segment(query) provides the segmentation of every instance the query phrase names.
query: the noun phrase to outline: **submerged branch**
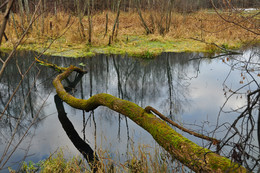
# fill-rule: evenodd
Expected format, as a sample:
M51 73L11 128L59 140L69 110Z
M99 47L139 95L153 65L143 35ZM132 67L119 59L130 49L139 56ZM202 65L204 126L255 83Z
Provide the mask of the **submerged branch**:
M67 70L69 68L63 67L61 67L55 64L47 62L48 61L43 61L36 57L35 56L35 61L41 65L52 68L56 71L58 71L60 73ZM80 69L82 68L74 67L74 71L81 73L87 73L87 71Z
M93 110L100 106L105 106L121 114L125 115L152 135L153 137L158 143L160 145L173 156L185 165L196 172L246 172L245 168L236 163L232 163L231 160L221 156L205 148L201 147L179 134L166 123L151 113L149 113L139 106L132 102L120 99L111 95L105 93L97 94L89 98L88 100L76 98L67 92L66 91L61 83L61 81L70 75L75 70L80 72L79 68L74 66L70 66L67 70L60 74L53 80L53 84L59 97L68 104L73 107L79 109L89 111Z

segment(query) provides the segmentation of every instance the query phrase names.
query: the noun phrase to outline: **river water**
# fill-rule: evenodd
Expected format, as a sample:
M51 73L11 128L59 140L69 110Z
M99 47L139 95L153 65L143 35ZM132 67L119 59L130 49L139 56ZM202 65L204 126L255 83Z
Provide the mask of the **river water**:
M153 59L144 59L113 55L100 55L90 58L71 58L44 56L40 58L64 67L71 65L80 66L88 71L84 76L73 92L77 98L87 99L98 93L108 93L117 97L134 102L142 107L152 106L171 119L188 128L207 135L213 135L218 138L222 138L226 127L219 128L216 132L212 132L216 126L225 123L231 123L240 113L232 111L246 104L245 94L249 90L255 90L259 81L259 67L253 63L251 68L255 68L248 75L243 62L253 59L259 63L259 50L255 49L243 51L243 55L232 56L228 55L212 59L206 58L200 53L165 53ZM8 65L3 76L0 81L0 94L1 98L0 107L1 113L21 79L21 75L31 66L30 70L26 75L20 87L0 120L0 157L4 154L13 133L15 132L13 143L8 150L7 156L22 137L22 141L3 168L11 167L17 169L22 160L38 162L40 160L48 158L50 154L61 148L65 151L65 155L69 157L80 154L66 135L57 117L57 110L54 103L55 90L51 82L57 74L53 69L37 64L32 64L38 53L32 52L18 52ZM151 136L147 132L125 117L104 107L100 107L93 112L84 112L64 104L67 114L80 136L85 139L91 147L108 151L111 158L123 163L131 157L128 153L133 148L137 149L141 145L150 146L147 151L154 152L153 148L158 146ZM179 131L182 134L200 145L206 146L206 142ZM23 139L23 135L34 120L36 121ZM233 91L242 88L238 93L229 98ZM252 144L258 146L257 138L252 140ZM0 53L1 57L7 57L6 53ZM243 86L253 80L255 81L244 87ZM223 111L221 108L226 101ZM69 79L73 80L75 75Z

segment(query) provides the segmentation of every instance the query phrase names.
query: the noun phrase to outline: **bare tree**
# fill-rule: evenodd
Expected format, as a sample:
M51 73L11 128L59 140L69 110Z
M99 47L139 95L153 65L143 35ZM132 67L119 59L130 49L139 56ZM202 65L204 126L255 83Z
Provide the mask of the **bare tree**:
M88 18L89 28L88 35L89 35L88 39L88 43L91 44L92 36L91 38L92 32L92 20L91 11L93 11L94 7L94 1L92 1L92 10L90 7L90 0L88 0Z
M7 22L9 18L9 16L12 6L14 2L14 0L9 0L7 4L6 10L4 15L4 19L0 29L0 44L1 46L3 35L4 37L4 34Z
M80 36L84 38L86 37L84 31L85 33L84 29L84 26L82 20L86 11L87 6L89 2L89 0L88 1L86 0L83 1L83 6L81 5L82 3L80 0L76 0L75 2L76 4L76 8L79 21L79 27L78 27L80 35L82 35Z
M119 18L120 12L121 0L118 0L117 9L117 13L115 21L113 27L112 34L111 38L112 36L112 41L114 39L115 29L117 33L118 32L119 24Z
M252 48L248 57L246 55L238 57L237 56L231 59L227 58L222 59L230 66L230 71L223 84L223 90L225 91L226 99L220 110L218 117L223 116L222 113L227 113L234 112L238 115L233 122L222 124L217 124L216 128L213 132L213 134L221 129L225 129L225 134L223 138L221 144L217 150L217 152L223 152L222 149L228 146L230 148L228 153L226 153L228 157L232 158L232 160L239 163L244 165L248 170L253 171L260 169L258 166L260 161L259 159L260 147L260 84L258 79L259 77L260 66L259 55L259 50ZM226 83L230 77L233 70L237 70L241 71L241 79L239 82L242 86L236 89L229 87ZM232 110L225 110L227 104L235 97L238 98L246 97L246 104L242 106ZM254 141L258 141L258 145L257 147ZM255 139L256 136L259 139Z
M8 75L9 72L8 69L14 69L16 67L19 73L15 76L19 80L7 86L13 89L8 88L8 94L6 98L1 98L1 102L4 103L0 115L0 119L2 123L4 120L9 119L10 125L10 132L7 134L10 136L2 135L2 132L0 137L5 139L5 145L1 146L5 150L1 151L0 160L0 172L5 168L9 160L13 157L14 153L18 150L24 140L30 137L34 134L33 129L34 125L41 121L42 117L41 111L49 95L48 93L46 97L37 109L33 108L32 104L34 97L32 96L36 81L42 71L38 68L35 67L35 62L34 60L29 63L28 67L21 67L17 61L14 68L7 68L12 64L10 63L14 56L17 48L26 37L27 34L32 25L39 17L37 14L40 8L42 0L40 0L36 5L34 12L27 27L19 39L14 45L13 50L7 55L6 59L0 59L2 64L0 74L1 84L4 80L4 76ZM10 114L11 101L12 102L19 97L19 105L16 105L15 109L17 110ZM34 77L30 78L30 73L34 67L37 69ZM30 143L26 149L24 159L26 158L30 147ZM23 85L24 81L33 79L32 83L28 82L27 86ZM49 47L48 47L38 56L40 57ZM31 118L30 116L24 117L29 114L28 109L30 109ZM22 97L17 93L22 93ZM10 77L8 78L13 79L14 77ZM64 33L60 34L63 35Z
M219 12L215 2L212 0L211 1L211 3L215 11L221 19L225 22L230 23L246 30L256 35L260 35L259 19L256 18L259 16L260 16L260 12L257 10L255 10L255 12L251 14L244 15L244 9L241 9L237 7L229 1L223 1L224 5L223 5L225 9L229 10L229 12L228 14L222 13Z
M146 32L146 34L150 34L153 33L153 30L149 29L149 28L143 17L141 10L141 5L140 0L136 0L136 6L138 13L139 16L142 23L142 25L144 28Z

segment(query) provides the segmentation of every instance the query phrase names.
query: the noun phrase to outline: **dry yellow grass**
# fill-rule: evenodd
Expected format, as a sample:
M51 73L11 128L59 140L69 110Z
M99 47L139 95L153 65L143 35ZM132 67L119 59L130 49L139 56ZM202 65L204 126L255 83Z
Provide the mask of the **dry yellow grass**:
M259 37L252 33L232 24L225 22L221 19L215 13L206 11L199 11L199 12L187 14L174 13L172 16L170 31L163 36L160 35L155 24L155 33L148 36L145 35L145 31L140 21L138 14L134 12L121 12L119 19L119 28L116 43L124 43L132 36L137 36L147 41L170 42L186 41L192 40L191 38L202 40L209 43L215 43L219 45L226 45L230 48L238 48L244 44L252 41L259 42ZM83 19L83 23L85 36L84 38L80 31L79 19L75 16L70 16L64 12L60 12L56 15L50 14L46 14L44 20L44 30L42 30L42 22L40 16L34 23L23 44L40 44L59 37L63 32L64 34L55 42L57 43L52 46L57 47L82 49L86 46L88 38L88 19L86 15ZM116 14L109 12L95 14L92 18L92 23L93 27L92 32L92 46L97 47L103 47L108 45L109 37L111 34ZM22 34L23 30L30 23L26 20L22 28L20 16L14 15L15 21L10 17L6 32L9 39L9 42L4 43L4 47L9 47L18 40L18 37ZM153 12L143 12L143 16L149 27L152 27L152 24L150 15L153 14L155 21L160 14ZM251 19L253 20L242 23L244 26L253 28L255 23L259 23L259 19ZM106 18L106 13L108 13L108 31L106 36L104 38ZM205 44L204 47L200 48L201 51L207 51L212 47ZM235 20L242 20L241 16L234 15L229 17ZM131 46L135 46L136 42L133 42ZM15 22L16 28L13 27ZM188 50L186 48L182 50Z
M179 162L179 161L172 159L172 157L159 147L151 148L150 146L140 144L137 149L138 151L134 150L132 145L131 148L126 154L127 160L121 163L119 155L115 155L114 158L111 158L111 153L108 151L101 148L97 149L97 154L99 157L99 161L97 165L97 173L110 172L147 172L155 173L160 172L160 173L173 172L178 172L178 170L182 170L182 172L185 172L184 165ZM81 158L80 156L76 156L71 158L66 155L65 151L68 152L68 148L62 148L49 156L49 157L36 163L34 163L31 161L23 163L19 172L40 172L44 173L61 172L67 173L74 172L72 173L84 172L88 173L93 172L90 168L85 159ZM12 168L8 168L10 172L16 172Z

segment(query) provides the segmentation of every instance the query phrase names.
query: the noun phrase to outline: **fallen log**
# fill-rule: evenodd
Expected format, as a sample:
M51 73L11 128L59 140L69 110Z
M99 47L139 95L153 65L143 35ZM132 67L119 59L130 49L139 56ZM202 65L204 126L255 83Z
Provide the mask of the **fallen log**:
M225 157L219 155L213 152L194 143L188 139L184 137L173 129L165 122L158 118L154 115L146 111L141 107L134 103L129 101L120 99L111 95L104 93L97 94L93 96L86 100L76 98L67 92L62 85L61 81L66 78L74 71L81 72L85 72L74 66L71 66L64 71L64 72L60 74L53 80L53 84L59 97L68 104L73 107L81 110L90 111L95 109L100 106L105 106L121 114L125 115L152 135L159 145L163 147L167 151L175 158L195 172L248 172L245 168L238 164L233 162L229 159Z

